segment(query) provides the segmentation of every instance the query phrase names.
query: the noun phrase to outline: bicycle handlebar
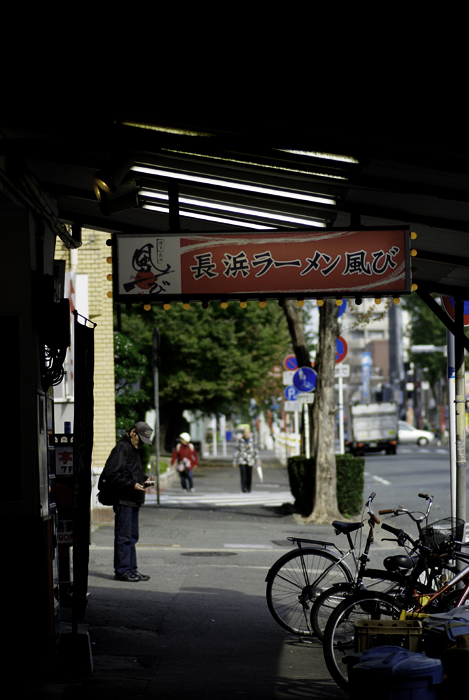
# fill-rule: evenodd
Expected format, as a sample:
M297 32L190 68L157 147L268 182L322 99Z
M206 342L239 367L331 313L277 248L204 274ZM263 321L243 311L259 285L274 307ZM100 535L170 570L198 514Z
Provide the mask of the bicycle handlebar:
M375 514L371 511L370 506L371 503L376 496L376 492L372 492L369 497L366 503L366 505L367 511L369 515L373 520L375 524L379 524L381 522L380 521Z
M407 514L418 525L423 520L427 518L431 509L433 500L433 496L428 494L423 493L419 493L418 496L428 501L429 501L426 512L419 517L415 517L413 512L401 506L396 507L398 508L384 509L378 511L380 515L388 514L392 514L397 517L402 514Z
M402 529L398 529L391 526L384 522L383 522L381 526L382 529L391 533L395 535L395 536L399 536L402 532L403 533Z
M398 541L401 540L403 541L408 540L411 544L415 544L414 540L404 531L402 529L394 528L393 526L389 525L384 521L381 525L382 529L389 532L397 537Z

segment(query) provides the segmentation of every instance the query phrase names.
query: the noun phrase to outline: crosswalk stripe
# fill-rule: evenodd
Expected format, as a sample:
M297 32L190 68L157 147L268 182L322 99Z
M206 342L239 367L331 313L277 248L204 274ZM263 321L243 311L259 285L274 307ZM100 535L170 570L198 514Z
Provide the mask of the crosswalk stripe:
M228 506L237 505L262 505L277 506L287 503L293 503L294 499L291 493L286 491L278 493L263 492L239 493L241 494L229 493L200 494L196 493L179 494L164 492L160 495L160 504L165 505L181 505L191 507L201 505ZM152 503L156 502L156 494L147 494L145 503Z

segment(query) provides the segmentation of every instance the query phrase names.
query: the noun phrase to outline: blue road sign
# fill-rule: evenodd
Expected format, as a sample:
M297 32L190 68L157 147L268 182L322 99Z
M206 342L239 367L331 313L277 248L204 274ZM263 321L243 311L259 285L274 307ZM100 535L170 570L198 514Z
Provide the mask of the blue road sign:
M284 393L285 399L289 401L293 401L296 400L299 392L297 388L296 389L294 385L289 385L284 389Z
M288 355L284 360L284 368L288 371L292 371L298 369L298 367L297 360L295 355Z
M339 363L343 361L347 355L348 351L348 347L347 343L343 337L339 336L336 343L336 363Z
M454 299L450 297L444 296L440 299L442 299L442 304L450 318L454 321L455 320L454 307ZM464 301L464 326L469 326L469 301Z
M338 311L338 317L340 318L345 312L347 308L347 301L348 300L344 299L341 301L343 302Z
M314 390L316 385L317 373L310 367L301 367L294 373L293 378L293 383L296 388L301 392L310 392Z

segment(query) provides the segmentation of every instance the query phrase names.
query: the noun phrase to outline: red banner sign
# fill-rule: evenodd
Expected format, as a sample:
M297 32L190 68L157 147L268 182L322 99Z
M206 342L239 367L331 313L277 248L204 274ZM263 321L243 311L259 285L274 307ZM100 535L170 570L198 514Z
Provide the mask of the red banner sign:
M152 300L227 298L354 296L398 295L410 292L410 256L408 231L403 229L343 231L342 230L262 233L178 234L130 235L117 233L114 237L114 297L117 301L126 302L139 295Z

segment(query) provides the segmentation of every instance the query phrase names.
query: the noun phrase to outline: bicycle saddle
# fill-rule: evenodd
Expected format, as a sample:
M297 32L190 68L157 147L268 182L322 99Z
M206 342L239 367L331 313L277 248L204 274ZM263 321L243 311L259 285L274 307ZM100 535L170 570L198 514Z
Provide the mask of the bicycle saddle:
M408 570L414 567L414 566L418 558L413 558L408 555L403 554L386 557L383 562L385 569L392 572L400 570Z
M365 525L363 522L354 523L337 521L333 521L332 524L336 534L346 534L352 532L361 528Z

